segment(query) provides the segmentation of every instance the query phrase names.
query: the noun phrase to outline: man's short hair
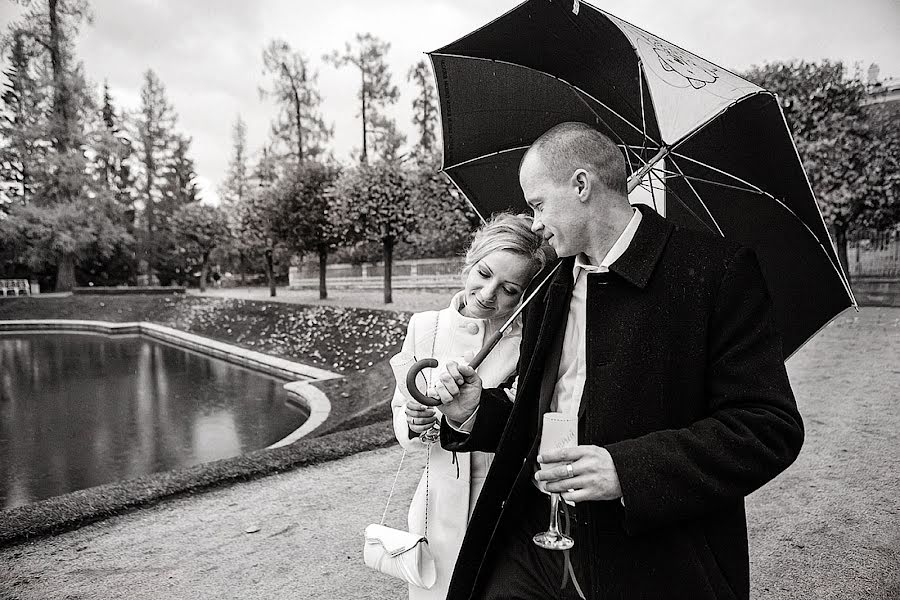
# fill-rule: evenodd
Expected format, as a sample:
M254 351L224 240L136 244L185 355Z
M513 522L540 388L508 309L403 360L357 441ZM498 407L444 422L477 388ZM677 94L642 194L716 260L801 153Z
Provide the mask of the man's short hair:
M543 163L556 181L567 180L577 168L585 168L594 173L600 182L612 191L627 195L627 182L624 155L609 137L585 123L577 122L564 122L553 127L540 136L531 146L525 156L533 152L539 153Z

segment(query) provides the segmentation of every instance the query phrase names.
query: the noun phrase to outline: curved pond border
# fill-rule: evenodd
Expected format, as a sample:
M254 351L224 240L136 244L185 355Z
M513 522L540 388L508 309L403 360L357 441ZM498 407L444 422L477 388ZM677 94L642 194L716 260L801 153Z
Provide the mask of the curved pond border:
M270 375L293 380L285 384L284 388L292 398L309 410L309 416L302 426L268 448L275 448L291 444L312 432L326 420L331 410L330 401L324 393L312 386L311 382L339 378L336 373L295 362L149 322L133 322L119 323L99 321L54 319L28 320L0 320L0 333L58 332L79 333L94 333L113 336L124 335L142 335L181 348L193 351Z
M303 435L302 428L272 446L232 457L87 488L14 508L0 511L0 548L67 531L170 499L185 497L219 487L285 471L340 459L364 451L397 444L390 418L361 427L297 439ZM99 333L132 328L133 333L154 331L167 334L171 332L181 340L214 341L150 323L133 323L121 324L87 321L55 320L0 320L0 331L86 331L71 325L89 323ZM335 374L221 343L215 342L216 347L230 349L229 356L219 356L227 360L238 358L251 359L266 357L265 363L280 369L286 365L297 378L315 376L334 379ZM328 399L310 384L312 379L288 383L309 402Z

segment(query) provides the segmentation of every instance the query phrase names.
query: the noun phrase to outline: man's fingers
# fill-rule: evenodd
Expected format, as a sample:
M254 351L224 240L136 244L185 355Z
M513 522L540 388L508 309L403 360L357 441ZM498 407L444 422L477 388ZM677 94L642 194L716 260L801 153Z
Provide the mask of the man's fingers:
M555 466L550 468L546 467L539 470L535 473L535 479L539 481L555 481L569 478L570 476L567 466Z
M589 488L591 481L589 477L585 476L571 478L557 481L547 482L544 485L549 492L562 493L572 490L578 491Z
M443 400L443 392L446 392L450 397L455 396L460 392L455 378L449 371L440 376L440 383L443 384L443 391L439 385L438 387L438 391Z
M449 361L445 366L446 373L445 374L450 376L457 385L462 385L464 381L464 375L460 373L460 368L465 368L465 365L461 365L454 361ZM444 374L440 377L443 379Z
M458 366L458 373L462 376L466 383L474 383L477 373L475 369L466 364L462 364Z
M538 462L544 465L561 462L571 463L577 460L584 455L583 446L576 446L542 452L538 457Z

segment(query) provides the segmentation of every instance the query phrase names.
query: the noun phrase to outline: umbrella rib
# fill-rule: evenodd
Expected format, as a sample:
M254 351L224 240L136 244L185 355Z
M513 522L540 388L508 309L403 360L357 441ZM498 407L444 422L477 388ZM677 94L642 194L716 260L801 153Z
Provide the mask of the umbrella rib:
M769 198L779 205L798 221L814 239L836 272L855 306L855 298L852 293L847 282L844 277L841 268L837 266L827 251L824 245L808 225L797 215L795 211L788 206L781 200L771 194L744 180L738 177L706 164L702 163L684 155L673 153L678 157L686 159L699 165L707 167L722 174L732 178L752 188L760 195ZM704 207L708 212L710 212L698 195L698 199ZM695 194L697 194L690 182L685 179ZM681 170L673 161L673 165L681 171Z
M667 188L667 192L672 197L693 216L696 221L701 224L708 229L711 233L715 234L716 232L713 228L708 225L705 220L700 217L674 190Z
M801 170L810 193L815 203L815 194L810 183L806 170L802 168L802 162L793 137L780 104L775 95L776 104L786 131L791 142L797 160L801 165ZM849 284L849 279L843 271L843 267L838 263L836 268L847 293L854 307L858 310L858 304L852 291ZM831 238L830 232L825 222L821 212L816 204L817 212L827 237L832 249L835 248L834 242ZM833 260L831 265L835 266Z
M708 169L735 180L747 186L747 191L753 191L770 196L772 196L757 186L732 174L713 166L695 159L683 154L672 151L673 155Z
M505 153L512 152L529 148L530 144L528 145L518 146L492 152L458 163L448 166L446 166L442 169L445 173L447 169L460 167L480 160Z
M759 194L763 195L764 193L759 190L739 186L694 176L681 175L684 179L716 186L754 194Z
M460 193L479 218L482 224L483 225L487 223L486 219L484 217L475 205L471 201L468 196L460 187L455 180L451 174L442 169L442 170L447 177Z
M665 185L664 182L658 173L654 173L652 169L648 173L650 182L649 189L653 205L654 210L658 213L659 211L658 207L655 193L656 189L652 182L652 179L654 175L659 179L664 188Z
M685 180L688 186L702 206L713 223L721 236L725 238L725 235L721 228L713 216L711 212L691 182L686 177ZM682 177L685 177L684 173L677 163L673 159L671 162L674 167Z

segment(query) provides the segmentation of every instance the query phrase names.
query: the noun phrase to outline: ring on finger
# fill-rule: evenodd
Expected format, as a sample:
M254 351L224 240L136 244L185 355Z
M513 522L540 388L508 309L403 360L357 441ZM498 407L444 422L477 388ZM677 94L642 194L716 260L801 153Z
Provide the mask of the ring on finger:
M566 466L567 476L568 478L572 478L574 476L572 464L567 464Z

